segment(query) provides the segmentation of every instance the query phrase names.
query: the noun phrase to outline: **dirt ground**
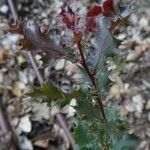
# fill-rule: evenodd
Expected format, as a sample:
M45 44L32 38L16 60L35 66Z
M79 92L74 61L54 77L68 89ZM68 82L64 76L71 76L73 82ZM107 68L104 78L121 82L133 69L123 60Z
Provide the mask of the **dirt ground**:
M67 149L68 143L61 128L54 121L54 117L57 109L55 108L49 107L47 103L40 103L41 99L35 101L24 95L24 94L31 89L33 83L37 85L37 80L33 71L27 64L24 55L20 53L16 55L17 48L16 43L18 37L10 35L5 32L13 21L8 5L5 1L1 0L0 3L0 101L2 101L4 105L4 112L7 112L8 118L14 128L14 131L21 141L22 147L26 147L26 149L30 150L34 149L47 148L51 150L63 150ZM110 77L115 83L109 87L105 102L109 105L116 105L117 108L120 114L128 117L128 121L131 127L131 131L133 131L140 137L141 141L137 149L138 150L150 150L150 8L150 0L136 0L135 3L137 8L135 13L130 17L128 25L125 25L117 30L115 34L119 39L124 41L120 48L120 52L123 59L123 67L117 71L115 64L111 64L115 70L111 72ZM34 19L38 22L42 23L52 29L54 25L53 21L62 4L62 1L56 0L39 0L35 1L31 0L20 0L17 6L19 15L23 20ZM59 81L60 86L69 90L73 86L72 77L70 77L70 73L65 74L62 70L66 70L65 62L61 59L54 68L54 74L52 77ZM5 137L1 136L0 141L0 150L5 150L9 149L9 135ZM86 11L87 6L91 5L91 0L84 0L78 3L82 12ZM72 112L64 110L66 111L61 111L66 118L70 125ZM49 138L45 140L42 139L41 135L48 136L44 134L49 133ZM35 58L39 60L40 55Z

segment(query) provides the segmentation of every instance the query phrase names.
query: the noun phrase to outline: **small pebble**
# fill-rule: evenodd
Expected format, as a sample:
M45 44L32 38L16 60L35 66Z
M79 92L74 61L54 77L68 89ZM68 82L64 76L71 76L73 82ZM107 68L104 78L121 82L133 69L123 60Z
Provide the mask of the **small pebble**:
M4 4L4 6L3 4L0 8L0 12L4 14L7 14L9 10L8 6Z
M18 127L23 130L21 131L27 133L31 132L31 129L32 127L30 119L28 115L25 116L20 119L20 122Z
M60 59L62 60L57 61L55 67L56 70L60 70L64 68L65 64L65 60L64 59Z

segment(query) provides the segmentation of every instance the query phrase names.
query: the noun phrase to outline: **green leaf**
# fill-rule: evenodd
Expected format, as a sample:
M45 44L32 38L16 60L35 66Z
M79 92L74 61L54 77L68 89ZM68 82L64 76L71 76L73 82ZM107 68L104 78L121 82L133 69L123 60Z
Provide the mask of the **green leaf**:
M110 52L112 53L107 53L106 57L108 58L106 59L112 62L116 65L117 68L115 68L119 71L121 71L125 69L126 63L125 62L118 53Z
M71 102L67 99L62 99L64 100L59 99L56 101L56 105L60 107L61 108L62 108L69 104Z
M138 145L139 141L139 138L134 134L128 134L124 135L119 141L115 141L117 142L113 145L113 150L135 150Z
M111 80L109 78L107 73L105 72L98 72L100 73L96 75L96 79L97 83L96 81L98 89L101 94L102 97L105 93L106 89L111 82Z
M94 104L94 103L89 101L89 100L85 98L86 99L78 99L77 102L78 106L76 108L78 116L84 120L91 122L96 120L100 120L101 118L100 110L99 109L98 105Z
M78 121L75 127L74 132L75 139L76 143L77 150L96 150L100 149L100 146L94 137L91 133L91 131L89 129L89 122L81 120L78 120Z
M92 47L93 49L92 51L92 49L90 50L88 55L87 57L87 61L91 68L93 68L93 70L96 70L97 74L100 70L101 71L105 68L106 56L107 53L116 51L117 49L117 48L114 43L113 40L113 38L107 27L108 27L110 22L109 22L107 18L103 17L105 18L101 18L98 23L98 28L96 32L95 33L95 42Z
M75 140L78 145L83 145L81 146L88 145L90 141L89 131L88 133L88 128L85 126L87 125L80 122L78 122L78 123L74 130Z
M34 88L32 92L26 94L29 96L34 97L46 97L50 100L59 99L70 99L78 97L81 97L85 94L81 91L83 90L74 91L71 93L67 94L62 92L60 88L56 87L55 85L50 82L45 82L42 87L38 88Z
M80 68L80 74L81 72L83 84L91 84L91 81L87 73L84 68L80 65L78 65L79 70Z
M110 121L114 121L119 119L119 115L117 109L114 107L107 107L105 108L106 118Z

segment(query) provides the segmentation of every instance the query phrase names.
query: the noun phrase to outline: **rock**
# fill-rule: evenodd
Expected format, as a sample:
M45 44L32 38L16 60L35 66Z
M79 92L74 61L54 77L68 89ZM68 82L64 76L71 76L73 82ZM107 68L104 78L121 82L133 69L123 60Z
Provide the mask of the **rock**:
M123 105L119 110L120 115L123 116L127 116L129 112Z
M148 114L148 120L150 123L150 111Z
M24 136L22 136L18 139L20 140L19 145L20 143L20 149L25 150L33 150L33 147L31 141L30 141Z
M7 14L9 10L8 6L4 4L1 6L0 7L0 12L3 14Z
M124 40L125 39L127 35L123 33L117 36L119 37L116 37L120 40Z
M137 16L138 15L132 14L130 18L132 22L132 24L136 25L138 23L138 19Z
M119 84L115 84L111 86L110 89L110 93L112 96L113 97L117 99L119 99L121 96L121 88Z
M22 93L23 95L22 91L25 87L24 83L20 82L21 81L17 81L13 84L12 89L12 93L17 97L22 97Z
M7 108L7 112L11 114L12 113L15 111L15 107L11 105L10 104Z
M145 101L143 99L141 95L137 95L133 97L132 98L133 104L135 107L137 112L143 113L142 112L144 105Z
M146 134L150 139L150 128L147 128L146 130Z
M22 65L20 64L25 63L25 58L19 55L17 58L19 64Z
M0 83L4 82L3 81L3 74L0 70Z
M132 72L133 73L139 70L139 64L131 62L130 61L126 67L126 72Z
M142 117L142 113L141 112L137 112L137 110L134 114L136 119L137 118L138 119Z
M33 110L32 120L35 120L42 121L43 119L48 120L50 117L50 110L48 106L47 107L47 103L32 103L32 112Z
M142 51L136 50L135 51L131 51L127 56L126 60L129 61L135 61L138 57L139 59L140 54L141 56Z
M149 110L150 110L150 101L149 99L146 105L146 109Z
M140 57L142 53L148 50L150 46L149 43L144 41L145 42L143 42L139 45L135 47L135 50L130 52L127 56L126 60L129 61L134 61Z
M48 149L49 143L49 139L42 139L44 140L39 140L34 142L34 145L43 149Z
M16 71L12 70L13 71L9 70L9 74L8 74L10 79L14 81L17 79L18 73Z
M29 83L28 82L27 76L26 72L22 71L19 71L19 80L25 84Z
M0 50L0 61L4 61L8 59L12 56L12 52L8 49L3 49L5 50Z
M134 112L136 110L135 106L131 103L125 105L125 109L130 112Z
M27 133L31 132L31 128L32 128L31 122L29 116L30 115L25 115L27 116L22 117L20 120L19 126L18 126L22 131L23 132Z
M15 127L17 126L19 122L19 118L15 117L11 120L11 123L14 128Z
M142 17L139 22L140 27L144 28L149 26L149 21L146 17Z
M59 60L56 62L55 68L56 70L60 70L64 68L65 64L65 60L63 59Z

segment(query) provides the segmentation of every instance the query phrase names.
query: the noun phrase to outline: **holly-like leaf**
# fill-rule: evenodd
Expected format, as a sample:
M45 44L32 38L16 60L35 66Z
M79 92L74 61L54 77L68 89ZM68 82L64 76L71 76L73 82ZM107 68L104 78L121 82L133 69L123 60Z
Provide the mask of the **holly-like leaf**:
M110 24L109 20L105 18L99 18L98 21L98 25L99 23L97 31L95 33L95 42L93 46L94 48L93 50L89 51L89 56L88 54L87 60L91 68L96 72L97 69L98 72L102 72L105 68L104 68L105 66L104 65L106 61L106 54L111 51L115 51L116 49L115 45L114 47L113 39L108 29L109 28L109 24Z
M20 22L19 21L15 24L17 25L12 26L8 31L13 34L19 34L23 36L22 40L21 38L19 42L19 43L22 47L23 50L29 50L35 53L40 52L44 52L48 53L55 58L65 58L67 54L64 53L62 47L57 40L58 39L52 38L54 39L50 38L49 33L46 33L46 30L44 30L42 31L40 26L35 22L34 21Z
M61 99L70 99L78 97L82 97L84 94L81 90L75 91L74 91L71 93L67 94L62 92L60 88L57 87L53 84L49 82L46 82L46 84L45 82L41 88L34 88L32 92L26 94L32 97L46 97L50 100Z
M100 5L96 5L87 13L87 17L94 17L100 15L100 14L107 15L112 12L113 12L114 8L113 7L113 0L106 0L105 2Z
M102 13L102 7L98 5L95 5L91 10L87 12L87 17L92 17L97 16Z
M78 99L77 102L77 106L76 108L78 116L84 120L88 120L87 121L91 122L97 119L98 120L102 119L101 118L100 110L99 109L98 105L94 104L94 103L89 101L89 100L85 98L86 99Z
M83 83L81 84L91 84L91 80L88 75L85 69L80 65L78 65L78 67L80 70L81 76L82 74L82 79Z
M70 2L66 3L65 3L61 10L60 14L59 12L59 16L62 20L64 24L65 22L65 24L69 29L73 29L77 20L75 19L77 19L75 14L70 6Z
M134 134L128 134L124 135L121 139L120 137L119 141L116 141L116 143L114 143L113 148L113 150L117 150L115 149L120 150L135 150L139 143L139 138Z
M78 121L74 127L74 133L76 144L76 146L77 150L97 150L101 148L99 142L97 142L95 137L94 136L91 132L90 128L89 127L91 123L87 121L79 120Z
M105 110L106 116L109 121L114 121L119 119L119 115L117 109L114 107L108 108L110 107L106 107Z
M103 13L104 15L108 15L110 13L114 11L114 6L113 8L114 4L113 6L114 0L106 0L103 4Z
M111 82L111 81L108 76L108 74L105 70L105 72L100 72L100 70L98 74L97 72L96 79L97 83L96 81L98 89L101 94L101 97L105 95L105 93L106 89Z
M87 127L86 123L82 122L84 121L80 122L80 120L75 127L74 130L75 140L77 144L81 146L81 145L84 146L89 144L90 142L90 133Z
M125 61L121 58L121 56L117 53L116 53L111 52L107 54L107 60L109 60L109 61L114 63L116 65L116 69L120 71L124 70L126 65Z

